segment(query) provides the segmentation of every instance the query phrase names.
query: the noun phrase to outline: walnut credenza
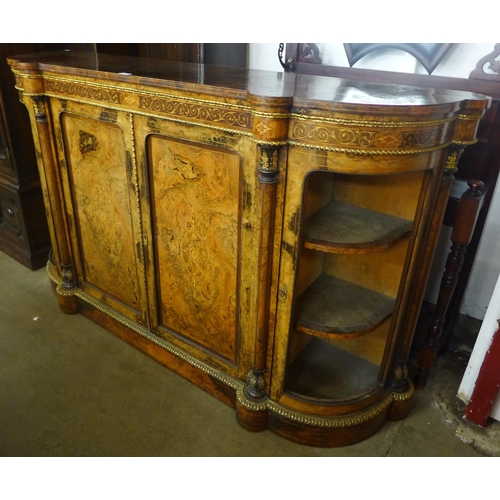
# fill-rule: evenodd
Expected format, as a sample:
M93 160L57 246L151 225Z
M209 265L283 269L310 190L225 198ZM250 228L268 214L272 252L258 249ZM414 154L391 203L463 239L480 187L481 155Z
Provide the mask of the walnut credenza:
M63 312L80 312L235 409L239 424L254 432L268 428L289 439L314 446L342 446L358 442L374 434L388 419L402 419L409 411L414 390L407 376L406 361L456 162L463 148L474 141L477 125L490 99L474 94L345 81L338 79L69 52L10 58L20 96L30 113L53 250L46 268Z

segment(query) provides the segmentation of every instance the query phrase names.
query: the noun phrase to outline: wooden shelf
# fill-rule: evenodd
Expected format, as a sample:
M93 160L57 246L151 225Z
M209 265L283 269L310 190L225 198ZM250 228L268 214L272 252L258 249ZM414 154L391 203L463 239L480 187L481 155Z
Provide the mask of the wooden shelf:
M305 233L304 244L306 248L332 253L366 253L385 250L411 231L413 221L334 201L331 201L306 219L304 233Z
M371 362L343 350L320 339L313 339L303 350L288 369L286 379L286 393L306 399L322 400L324 402L333 402L351 400L361 396L380 386L378 379L379 366Z
M323 272L300 296L297 300L296 311L296 327L299 331L313 335L327 337L348 338L363 335L372 331L391 315L395 304L395 299L385 295L349 282L339 279Z

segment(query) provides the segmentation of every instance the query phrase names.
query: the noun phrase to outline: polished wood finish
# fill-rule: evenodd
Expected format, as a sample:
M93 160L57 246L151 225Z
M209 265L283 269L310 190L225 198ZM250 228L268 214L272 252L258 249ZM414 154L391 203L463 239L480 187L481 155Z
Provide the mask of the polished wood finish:
M468 146L459 158L455 178L466 182L477 179L484 183L480 209L470 242L468 246L453 294L450 298L442 299L449 301L440 339L442 352L446 349L447 342L458 320L461 306L486 220L500 169L500 68L496 60L500 52L500 44L496 43L491 52L480 59L468 78L447 77L333 66L322 64L302 57L304 44L286 44L286 55L287 69L296 73L344 78L359 82L392 83L437 89L451 89L481 93L492 97L491 107L486 111L479 124L476 143ZM457 218L460 196L449 196L443 222L446 226L454 227L463 224ZM418 350L421 346L421 336L416 336L414 347ZM443 289L443 294L448 293Z
M474 140L476 125L490 101L480 95L348 82L343 80L87 53L66 52L10 59L17 86L30 115L54 251L47 269L63 312L79 311L235 409L238 422L252 432L269 428L288 439L315 446L343 446L372 436L388 418L401 419L409 412L414 391L405 366L426 276L427 263L444 210L456 151ZM318 236L317 219L329 227ZM341 242L331 236L340 222ZM311 289L324 301L310 300Z

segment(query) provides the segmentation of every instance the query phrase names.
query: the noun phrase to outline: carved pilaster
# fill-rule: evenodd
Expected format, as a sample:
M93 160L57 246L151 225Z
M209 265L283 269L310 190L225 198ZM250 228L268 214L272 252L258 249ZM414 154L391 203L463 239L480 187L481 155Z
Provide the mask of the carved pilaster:
M41 155L48 191L57 194L50 197L50 212L56 240L53 244L53 251L58 253L60 265L59 272L63 281L62 290L67 292L73 290L76 285L74 276L73 265L67 237L67 230L64 215L65 211L62 199L57 193L61 193L59 187L60 183L52 146L51 141L51 135L46 96L32 96L37 132L41 151ZM71 294L63 293L58 296L59 303L62 310L74 312L78 309L76 303L77 299Z

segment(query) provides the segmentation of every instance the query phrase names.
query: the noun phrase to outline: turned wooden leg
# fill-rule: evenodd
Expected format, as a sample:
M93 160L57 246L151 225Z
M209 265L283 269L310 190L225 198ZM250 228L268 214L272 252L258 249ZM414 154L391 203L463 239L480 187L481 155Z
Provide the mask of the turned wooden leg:
M469 188L462 196L459 204L458 211L451 238L452 244L447 260L444 273L442 278L440 290L435 310L423 346L420 350L418 360L418 370L414 382L416 389L423 389L426 385L439 349L443 328L446 318L446 314L455 290L464 259L465 252L473 234L481 202L483 183L477 180L468 181Z

